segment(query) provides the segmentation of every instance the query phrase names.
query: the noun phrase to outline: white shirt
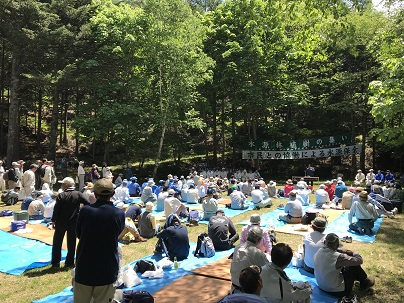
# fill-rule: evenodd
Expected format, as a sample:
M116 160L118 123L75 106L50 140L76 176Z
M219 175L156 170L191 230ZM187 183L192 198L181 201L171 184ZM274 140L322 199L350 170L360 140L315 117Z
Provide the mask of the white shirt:
M188 189L186 197L186 201L189 203L198 203L199 198L198 189L194 188L189 188L191 189Z
M124 202L130 200L130 198L129 191L127 187L120 186L115 189L115 194L116 200L118 200Z
M319 188L321 189L316 190L316 204L322 204L330 202L330 201L329 197L328 192L323 189Z
M324 241L325 235L322 233L317 231L313 231L313 232L304 235L302 241L303 239L304 247L304 261L307 266L314 269L314 256L317 252L318 250L324 246Z
M22 181L23 187L34 187L35 185L35 174L30 168L29 170L25 171L22 177Z
M352 223L352 219L354 215L357 219L371 219L374 221L376 221L378 217L378 213L373 205L367 202L357 201L355 201L351 207L350 211L348 215L349 223Z
M259 203L265 199L264 196L264 192L261 190L259 189L255 189L251 191L251 197L254 204L255 204Z
M51 200L46 204L44 214L44 218L52 218L54 207L56 202L55 200Z
M244 202L246 199L245 195L241 192L236 190L237 191L233 191L230 195L231 203L231 208L234 209L239 209L243 208Z
M178 199L172 196L168 196L164 201L164 212L167 219L169 215L173 213L176 213L177 210L182 204Z
M77 176L78 174L78 176L86 174L85 173L83 166L79 165L78 168Z

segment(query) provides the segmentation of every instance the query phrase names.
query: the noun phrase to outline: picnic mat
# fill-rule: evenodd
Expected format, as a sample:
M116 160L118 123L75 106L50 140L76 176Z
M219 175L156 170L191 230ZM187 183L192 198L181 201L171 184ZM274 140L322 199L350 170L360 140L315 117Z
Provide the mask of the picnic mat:
M51 264L51 254L52 246L49 245L40 241L17 236L13 234L0 230L0 272L16 275L21 275L25 270L46 266ZM67 252L62 249L62 260L64 260Z
M376 235L380 228L383 218L382 216L375 221L373 230L373 235L366 235L364 234L362 235L348 229L349 223L348 216L348 212L344 212L342 215L330 223L328 225L324 233L328 234L329 233L335 233L341 238L345 236L351 236L353 240L361 242L375 243L376 239ZM355 222L355 217L354 220Z
M26 227L28 229L32 229L32 232L22 233L18 233L18 236L38 240L46 243L52 246L53 242L53 237L54 231L47 228L47 226L39 223L42 222L38 220L34 221L30 220ZM10 229L11 222L13 219L13 217L0 217L0 229L9 233ZM62 244L62 249L67 249L66 237L65 237Z
M190 243L191 249L188 258L179 262L179 270L169 269L164 269L164 277L161 279L153 279L143 278L139 275L142 280L142 283L132 288L123 288L126 289L130 289L145 290L152 294L158 291L177 280L185 275L190 274L192 270L212 263L223 258L227 258L233 251L233 249L216 253L212 258L198 258L193 255L193 253L196 247L196 243ZM67 287L59 293L32 302L39 303L52 303L56 302L71 303L73 302L73 295L71 287ZM147 256L141 259L157 262L165 256L162 254L156 254ZM128 264L133 267L138 260L136 260Z

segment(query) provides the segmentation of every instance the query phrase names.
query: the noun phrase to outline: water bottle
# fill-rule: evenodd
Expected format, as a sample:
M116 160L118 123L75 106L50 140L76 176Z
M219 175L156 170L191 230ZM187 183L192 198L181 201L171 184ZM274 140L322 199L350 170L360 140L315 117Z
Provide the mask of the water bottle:
M173 269L174 268L176 271L179 267L179 264L177 260L177 257L174 257Z

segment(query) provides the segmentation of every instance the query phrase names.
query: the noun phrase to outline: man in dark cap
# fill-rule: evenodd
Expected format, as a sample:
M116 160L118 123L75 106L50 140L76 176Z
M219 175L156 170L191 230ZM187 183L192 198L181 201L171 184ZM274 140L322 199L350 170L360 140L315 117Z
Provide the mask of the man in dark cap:
M319 287L324 291L334 296L341 297L349 295L351 292L355 281L360 281L360 290L364 291L372 287L375 282L374 278L369 278L361 266L363 259L358 253L348 250L339 249L339 239L337 235L332 232L325 237L324 247L320 248L314 257L314 268L316 280Z
M115 290L114 284L118 277L119 266L118 245L118 237L125 227L125 216L124 211L114 206L110 199L114 194L114 188L112 182L108 179L103 178L97 181L94 185L94 191L97 201L93 204L84 206L80 211L77 222L77 235L79 242L77 252L75 278L74 285L74 302L111 302L114 296Z
M322 217L317 217L310 223L312 224L313 232L304 235L302 240L304 244L304 262L303 266L305 270L313 274L314 274L314 256L322 246L323 248L325 235L323 234L326 227L327 223L326 219Z

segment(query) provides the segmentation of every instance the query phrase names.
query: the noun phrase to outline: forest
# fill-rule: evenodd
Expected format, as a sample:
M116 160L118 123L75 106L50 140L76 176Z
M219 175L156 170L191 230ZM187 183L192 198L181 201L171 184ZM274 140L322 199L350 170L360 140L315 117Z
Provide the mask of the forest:
M224 0L5 0L0 2L0 155L10 161L46 157L56 160L62 151L109 163L154 162L154 175L161 160L172 159L178 164L184 157L200 156L212 166L225 165L230 167L245 166L241 161L242 146L249 140L291 140L349 133L353 144L362 144L364 148L358 156L349 160L353 169L386 166L397 171L403 170L404 144L404 42L403 1L383 1L383 10L376 9L371 0ZM329 160L336 165L340 164L339 156Z

